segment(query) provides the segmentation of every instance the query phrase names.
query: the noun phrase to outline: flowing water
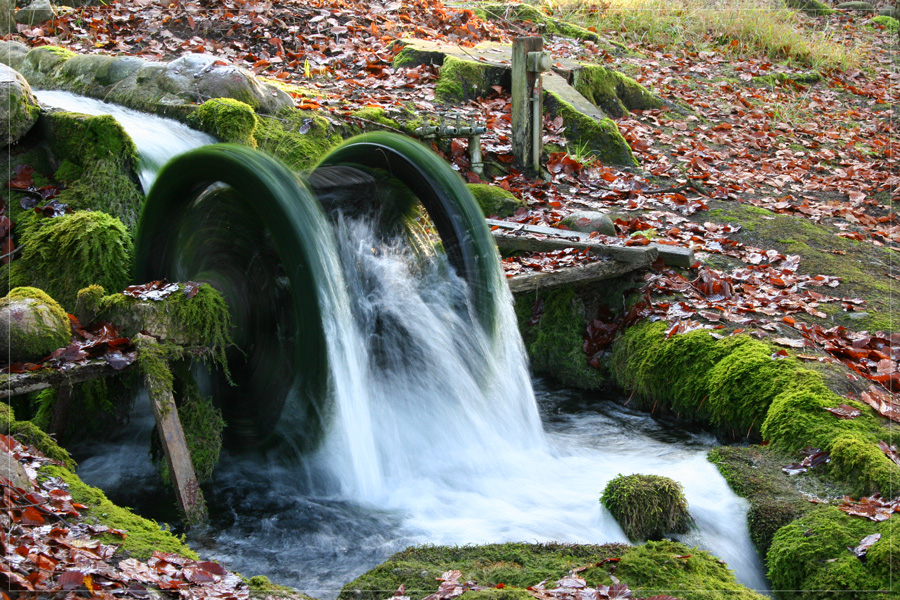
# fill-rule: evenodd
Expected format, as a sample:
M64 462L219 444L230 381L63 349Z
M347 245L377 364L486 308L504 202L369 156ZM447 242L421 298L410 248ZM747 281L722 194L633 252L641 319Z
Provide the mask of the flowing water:
M553 541L595 543L627 541L618 525L598 503L599 492L615 474L645 473L665 475L682 483L697 527L680 539L711 551L728 562L743 583L760 590L766 587L760 562L746 532L746 503L734 495L704 453L716 443L712 436L687 432L606 401L591 400L563 390L540 386L535 397L506 286L498 279L500 318L495 331L485 332L467 305L467 290L442 255L427 251L429 244L380 239L368 221L336 217L336 248L324 248L335 274L320 293L329 348L334 417L319 450L293 465L259 456L225 454L206 493L212 517L209 529L189 534L197 551L246 574L260 573L324 599L335 597L341 585L410 544L468 544L508 541ZM146 450L152 419L140 399L130 428L119 438L80 449L82 478L107 490L114 500L164 517L170 501L156 485ZM160 138L170 127L182 141L187 136L169 123L149 135L129 130L144 159L144 138L169 151L175 144ZM41 91L42 102L57 102ZM145 130L142 114L134 126ZM80 105L65 108L86 112Z

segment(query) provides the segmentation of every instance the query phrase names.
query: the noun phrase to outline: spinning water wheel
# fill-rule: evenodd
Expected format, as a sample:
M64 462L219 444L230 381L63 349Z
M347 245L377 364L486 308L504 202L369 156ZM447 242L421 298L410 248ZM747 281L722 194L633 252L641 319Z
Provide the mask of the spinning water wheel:
M441 159L419 143L398 135L378 133L351 139L329 153L304 179L270 156L242 146L218 145L203 147L177 157L163 168L144 205L136 240L136 280L205 281L223 293L232 316L234 347L227 352L233 386L219 373L209 374L208 388L226 418L229 443L247 447L272 443L277 423L289 412L291 419L290 442L302 450L316 446L329 415L329 375L320 291L333 284L338 266L324 249L335 246L329 211L381 211L380 227L390 228L402 223L411 204L420 203L436 230L451 265L468 284L471 304L479 324L492 333L496 327L495 300L501 278L500 267L487 224L462 179Z

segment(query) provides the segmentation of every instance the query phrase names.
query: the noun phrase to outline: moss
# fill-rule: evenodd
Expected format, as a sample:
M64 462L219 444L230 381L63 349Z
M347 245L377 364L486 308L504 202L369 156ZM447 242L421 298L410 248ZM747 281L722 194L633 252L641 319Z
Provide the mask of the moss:
M8 404L0 402L0 433L11 435L23 443L34 447L46 456L61 463L69 469L73 469L77 466L74 460L66 450L58 445L55 440L33 423L29 421L16 421L14 412Z
M39 472L39 478L57 477L67 484L74 501L88 506L87 510L83 511L86 521L108 526L113 529L123 531L126 535L125 539L111 534L105 534L99 538L103 543L120 544L125 552L138 559L147 560L155 551L172 552L198 561L198 556L178 537L155 522L136 515L129 510L118 506L109 501L101 490L87 485L76 475L67 469L54 466L43 466Z
M534 373L554 378L567 385L583 389L598 389L605 383L601 372L588 365L588 358L582 349L586 324L582 302L569 286L552 290L542 291L540 299L543 303L543 309L538 322L522 332ZM530 313L533 300L524 295L517 300L517 314L523 317Z
M396 129L400 129L401 125L399 122L386 116L384 109L379 107L367 106L353 112L350 116L370 122L379 124Z
M619 131L614 121L607 118L597 120L580 112L558 95L552 92L545 91L544 100L546 110L552 118L562 116L565 127L564 135L569 142L593 155L604 164L636 166L638 164L629 147Z
M629 585L635 596L647 597L657 594L676 593L680 600L763 600L765 597L737 583L732 572L725 563L706 551L669 540L648 542L630 549L621 557L615 572L616 577Z
M812 71L805 73L786 73L782 72L772 73L762 76L755 77L751 80L758 84L769 86L779 85L789 81L801 84L811 85L819 82L823 80L822 74L816 71Z
M484 20L498 20L506 22L510 20L530 22L541 26L544 32L571 38L597 42L603 42L598 34L585 28L563 20L554 18L529 4L489 2L479 2L474 13Z
M889 552L895 532L900 535L896 519L876 523L867 519L849 516L832 506L817 506L806 515L780 529L775 536L767 556L768 575L776 590L804 590L803 598L816 599L847 597L846 592L852 590L856 599L887 597L875 590L891 590L890 568L891 560ZM847 549L856 547L863 538L873 533L882 533L882 539L870 548L866 562L862 561ZM789 597L787 591L779 597Z
M793 461L786 459L782 454L774 452L770 447L752 446L746 447L724 446L712 449L707 457L716 466L735 493L747 499L750 504L747 519L750 536L761 556L765 556L774 535L779 529L807 512L812 506L794 484L795 480L786 478L780 467Z
M299 171L313 166L332 148L343 141L325 118L312 112L292 109L283 109L274 117L258 117L257 127L254 133L259 149L268 152L281 160L290 168Z
M666 533L686 533L692 523L682 486L677 482L664 476L636 474L625 476L620 474L608 482L601 496L601 502L621 526L627 537L632 541L655 539L661 539Z
M489 92L492 86L500 82L490 77L497 67L473 61L460 59L448 54L441 65L439 78L435 88L435 99L439 102L456 104L475 99Z
M526 206L525 203L510 192L500 187L486 184L468 184L467 186L481 209L485 217L496 216L507 217L512 215L518 208Z
M893 17L886 15L881 15L873 18L869 23L879 25L892 32L900 31L900 21Z
M93 284L76 292L76 300L74 314L83 325L90 324L96 317L101 309L102 301L107 292L101 285Z
M577 91L612 118L619 118L627 114L629 110L640 110L655 109L663 107L663 101L638 83L633 79L613 70L597 65L583 65L581 69L575 71L574 78L572 83Z
M20 320L7 313L7 317L0 325L0 330L7 343L8 357L11 361L35 360L44 357L56 349L67 346L71 337L70 322L66 313L58 303L42 290L32 287L16 287L0 300L0 311L6 311L8 305L12 302L24 300L33 300L26 312L26 318Z
M825 16L835 13L836 11L826 4L817 0L786 0L786 5L791 8L801 11L810 16Z
M852 483L852 494L856 496L869 495L878 492L890 498L895 489L900 489L900 469L884 453L875 442L860 435L845 433L832 440L829 447L831 457L830 470L834 477Z
M52 153L59 164L57 172L61 180L68 183L68 187L59 194L58 200L69 205L75 210L89 210L105 212L117 217L128 227L134 227L144 198L136 176L138 160L137 150L133 142L118 122L110 115L90 116L61 111L48 114L46 120Z
M244 102L230 98L214 98L203 102L189 118L189 122L199 129L216 137L224 142L241 144L251 147L257 147L257 141L254 136L257 126L258 119L252 107Z
M95 283L110 289L123 289L129 282L132 256L132 241L124 224L117 218L101 212L78 211L72 214L51 218L40 219L22 233L21 242L24 248L21 258L13 262L10 271L10 286L33 285L41 288L57 299L63 307L73 311L78 290Z

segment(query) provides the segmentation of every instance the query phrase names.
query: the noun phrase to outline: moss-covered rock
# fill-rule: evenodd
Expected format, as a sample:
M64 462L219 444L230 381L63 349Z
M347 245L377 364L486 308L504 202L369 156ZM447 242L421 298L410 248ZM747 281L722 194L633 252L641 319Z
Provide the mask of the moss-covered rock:
M801 11L810 16L823 16L832 14L836 11L826 4L817 0L786 0L786 5L791 8Z
M4 141L6 146L17 143L36 124L40 112L40 108L26 79L20 74L8 66L0 64L0 131L5 132L5 136L0 141Z
M354 118L361 120L369 124L383 125L390 128L399 129L403 126L399 122L387 116L385 111L382 107L368 106L357 110L350 115Z
M259 148L277 157L292 169L299 171L312 167L332 148L342 142L342 137L323 116L313 112L290 109L280 111L273 117L260 117L257 122L257 127L254 133Z
M611 218L607 214L595 211L576 211L567 215L558 223L572 230L587 233L597 232L603 235L612 236L616 236L617 232L614 224Z
M620 525L628 538L633 541L657 540L669 533L686 533L692 522L682 487L678 482L666 477L654 475L633 474L627 476L619 475L608 482L602 493L600 501Z
M661 98L656 96L633 79L619 72L597 65L583 65L573 72L572 84L577 91L612 118L619 118L627 114L629 110L644 110L661 108L664 104Z
M448 55L444 59L440 69L440 75L435 88L435 99L440 102L457 104L470 100L476 99L491 92L491 87L495 85L503 85L509 78L507 70L485 63L462 59Z
M102 211L117 217L129 228L136 224L143 200L143 195L137 176L138 155L134 143L119 123L110 115L89 116L63 111L54 111L42 120L46 127L51 150L57 163L56 178L68 185L56 199L76 210Z
M544 101L546 111L552 118L561 117L566 128L564 134L569 143L589 154L593 155L604 164L633 166L638 164L629 147L614 122L610 118L596 119L581 112L557 93L545 90Z
M34 447L49 458L59 461L68 469L75 469L76 464L68 452L57 444L55 440L30 421L16 420L14 410L7 404L0 401L0 433L13 436L23 443Z
M588 364L588 358L583 349L586 320L583 303L570 286L539 292L539 296L523 295L516 300L516 311L526 348L530 357L532 370L537 374L550 377L570 386L582 389L599 389L605 382L602 372Z
M0 299L0 339L8 341L8 357L11 362L19 362L39 359L68 344L71 336L69 319L58 303L41 290L31 287L18 287L11 290L8 295Z
M889 31L896 32L900 29L900 22L897 18L887 15L880 15L874 18L869 22L872 24L881 26Z
M523 201L510 192L498 186L483 184L468 184L467 186L481 209L485 217L497 216L506 217L511 216L519 208L527 206Z
M799 519L781 528L775 535L767 555L768 575L775 589L786 591L778 593L779 598L797 598L795 590L801 591L804 600L850 597L861 599L896 597L879 590L894 590L890 572L896 561L891 555L894 533L900 534L900 521L893 519L878 523L863 518L849 516L833 506L817 506ZM881 532L882 538L870 548L864 562L849 550L857 546L865 536Z
M257 125L257 117L252 107L243 102L229 98L215 98L206 101L189 117L189 121L199 129L216 137L223 142L243 144L252 147L257 147L257 142L254 135Z
M21 234L21 244L25 247L21 258L11 263L9 285L14 287L28 285L39 287L58 300L65 309L74 310L78 290L95 283L110 289L123 289L128 283L131 271L132 241L127 229L119 219L102 212L79 211L69 215L38 220Z
M441 574L455 568L462 572L461 581L473 581L489 589L477 593L480 600L524 600L523 591L547 579L548 588L576 567L589 588L613 584L609 569L601 563L604 559L618 558L615 576L642 597L653 595L653 590L678 591L678 597L684 600L719 599L762 600L761 596L735 582L733 574L723 563L709 553L674 542L651 542L635 548L622 544L588 545L511 543L456 547L436 546L412 547L393 555L385 562L345 585L338 596L339 600L381 600L403 583L406 595L415 600L419 600L437 590Z

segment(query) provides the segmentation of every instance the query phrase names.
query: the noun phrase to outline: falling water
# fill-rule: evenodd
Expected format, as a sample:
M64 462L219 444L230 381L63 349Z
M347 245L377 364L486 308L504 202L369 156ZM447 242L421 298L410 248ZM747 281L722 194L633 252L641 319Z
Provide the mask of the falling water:
M497 331L484 331L467 303L467 288L440 253L431 252L427 243L407 243L407 237L383 240L367 220L335 217L337 249L322 248L334 277L320 290L331 368L331 393L336 412L319 451L290 467L245 456L224 455L207 495L213 519L209 531L192 533L191 543L202 553L247 573L261 573L325 599L334 597L343 584L405 546L418 543L460 544L508 541L627 542L619 526L597 501L599 493L616 474L645 473L667 475L682 483L697 527L682 540L706 549L726 560L744 584L760 590L767 586L746 529L746 502L734 495L705 454L716 442L711 436L683 432L608 402L567 405L565 391L544 391L536 402L507 287L499 280ZM77 104L58 93L39 92L40 101L80 112L114 112L139 147L145 188L152 180L153 168L177 152L176 143L197 146L210 140L175 123L78 97ZM126 504L141 505L132 495L136 478L151 479L149 461L137 466L123 447L148 438L130 429L119 444L85 451L95 457L81 460L80 474ZM111 458L128 477L109 477ZM149 426L150 419L134 419L134 427Z

